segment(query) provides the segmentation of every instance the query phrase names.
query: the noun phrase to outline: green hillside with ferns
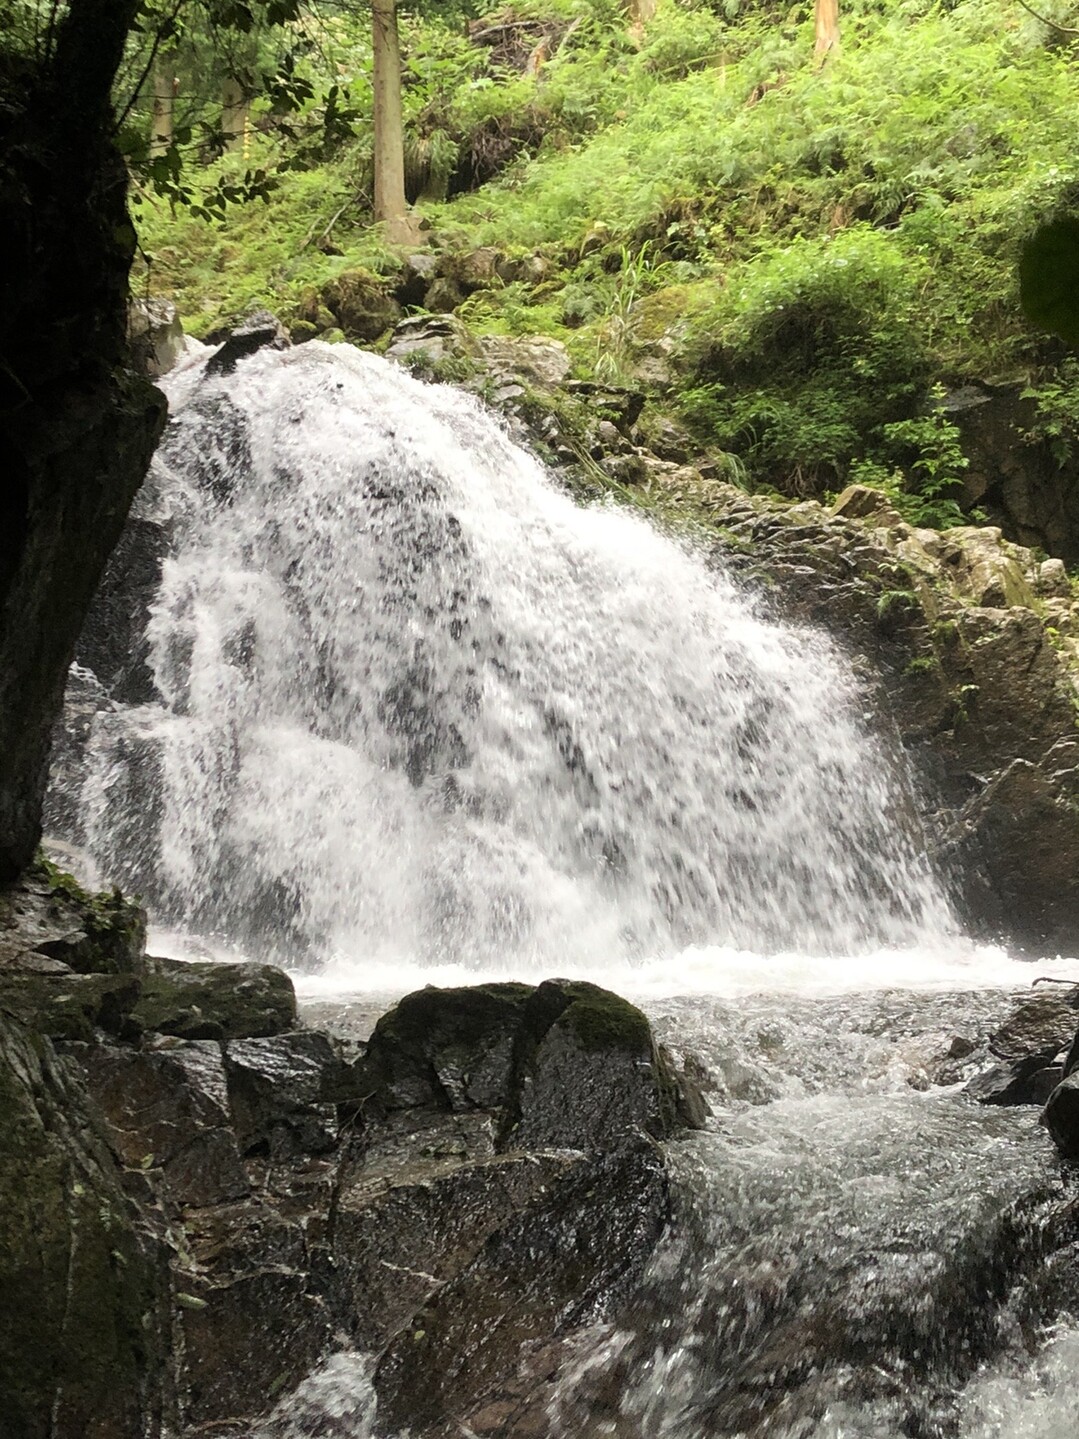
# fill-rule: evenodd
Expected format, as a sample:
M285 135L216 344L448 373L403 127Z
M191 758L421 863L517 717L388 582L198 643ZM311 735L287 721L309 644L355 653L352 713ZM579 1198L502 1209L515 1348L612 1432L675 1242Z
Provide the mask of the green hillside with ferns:
M1079 418L1079 384L1061 346L1033 332L1017 308L1016 249L1039 221L1079 199L1073 131L1078 74L1071 39L1006 0L855 5L842 11L842 51L821 68L814 61L812 12L804 7L686 5L664 0L640 44L627 34L623 10L607 0L535 0L471 23L415 19L405 26L409 180L430 248L463 256L490 245L507 257L499 279L446 301L475 332L552 335L567 344L578 376L648 386L701 439L737 456L749 478L796 492L824 489L854 476L879 480L912 463L930 490L955 481L955 437L932 403L942 384L1020 381L1039 397L1042 430L1066 451ZM145 288L175 297L190 330L203 334L261 304L289 319L312 313L312 292L358 270L391 288L402 264L370 225L369 58L361 32L335 34L334 74L352 88L352 135L311 169L282 173L268 201L233 207L217 226L148 198L140 208ZM255 126L247 155L219 161L205 179L257 163L272 171L284 148L271 125ZM547 56L534 74L536 44Z

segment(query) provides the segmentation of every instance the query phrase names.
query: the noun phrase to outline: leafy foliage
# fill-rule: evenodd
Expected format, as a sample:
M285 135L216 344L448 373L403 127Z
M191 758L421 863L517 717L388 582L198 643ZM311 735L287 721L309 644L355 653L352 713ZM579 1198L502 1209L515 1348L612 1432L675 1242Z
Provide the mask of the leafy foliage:
M1079 209L1073 126L1076 78L1071 44L1007 0L852 0L843 6L843 51L822 70L813 64L811 10L755 0L663 0L640 45L630 39L618 0L521 0L464 27L460 14L414 13L404 26L408 186L437 247L462 252L484 245L538 260L534 275L473 293L461 313L479 330L551 334L566 342L580 374L636 384L638 375L669 373L669 404L717 454L733 455L750 482L806 493L862 476L891 487L912 517L953 518L961 462L956 434L931 389L966 377L1027 382L1039 408L1036 431L1062 459L1079 435L1079 381L1060 369L1060 346L1029 326L1020 307L1018 256L1041 222ZM193 205L228 220L209 228L149 195L140 225L153 285L176 292L197 331L257 300L283 307L306 285L326 283L343 266L392 267L368 228L371 166L370 52L362 13L308 7L263 54L248 155L216 157L204 130L192 135L207 153ZM256 218L227 202L262 194ZM325 126L331 79L340 89Z

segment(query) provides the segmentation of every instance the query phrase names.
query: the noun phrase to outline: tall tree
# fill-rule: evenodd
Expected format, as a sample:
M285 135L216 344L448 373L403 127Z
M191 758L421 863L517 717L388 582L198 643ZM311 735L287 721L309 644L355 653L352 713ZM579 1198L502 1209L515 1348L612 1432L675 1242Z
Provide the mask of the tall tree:
M839 10L838 0L815 0L814 18L815 22L815 43L814 50L821 64L830 53L838 51L840 43Z
M404 174L404 140L400 43L396 0L371 0L372 25L374 115L374 219L384 225L387 238L394 243L416 243L419 231L407 205Z

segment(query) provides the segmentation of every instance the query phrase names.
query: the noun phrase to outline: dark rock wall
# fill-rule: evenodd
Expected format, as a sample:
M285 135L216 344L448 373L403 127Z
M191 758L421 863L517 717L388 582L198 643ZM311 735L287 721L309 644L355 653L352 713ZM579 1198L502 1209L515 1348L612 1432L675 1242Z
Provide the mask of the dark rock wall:
M30 860L39 836L51 730L60 710L65 677L92 594L121 529L163 423L165 400L147 381L126 370L127 279L136 239L126 209L126 170L114 147L110 91L138 5L132 0L72 0L44 57L19 55L13 37L0 42L0 404L0 732L0 877L11 877Z

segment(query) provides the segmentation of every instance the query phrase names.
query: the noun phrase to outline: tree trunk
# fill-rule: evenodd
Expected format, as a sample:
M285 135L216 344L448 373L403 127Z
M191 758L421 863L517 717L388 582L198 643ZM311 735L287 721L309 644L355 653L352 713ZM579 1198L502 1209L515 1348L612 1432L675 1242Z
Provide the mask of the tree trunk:
M639 45L643 40L646 27L656 14L658 0L626 0L626 11L630 24L630 35Z
M828 54L838 51L840 43L839 14L838 0L815 0L815 53L822 62Z
M154 68L152 84L152 117L150 151L151 157L163 155L172 145L174 130L173 110L176 82L173 66L168 60L161 60Z
M229 77L224 80L222 87L222 117L221 128L225 138L225 148L227 152L235 152L243 149L245 145L250 102L244 86L238 78Z
M374 66L374 219L384 224L387 239L395 243L414 243L418 237L414 222L409 213L405 193L401 69L396 0L372 0L372 31Z

